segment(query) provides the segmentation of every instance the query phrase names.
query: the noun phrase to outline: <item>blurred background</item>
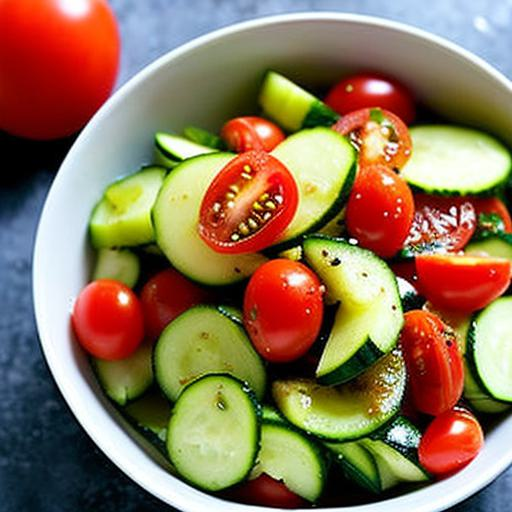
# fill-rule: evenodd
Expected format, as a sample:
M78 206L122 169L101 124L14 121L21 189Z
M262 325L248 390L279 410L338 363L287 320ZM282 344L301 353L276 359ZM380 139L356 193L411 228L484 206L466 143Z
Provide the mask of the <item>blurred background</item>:
M78 425L62 399L42 358L33 317L31 290L31 267L32 247L38 219L45 197L60 164L75 137L49 142L26 141L0 132L0 306L0 388L2 392L0 403L0 511L77 512L137 512L170 510L130 481L98 450ZM111 4L118 20L122 42L121 65L116 88L121 85L146 65L162 54L199 35L236 22L278 13L318 10L342 11L379 16L411 24L447 38L482 57L512 79L510 51L512 47L512 0L430 0L425 3L407 0L381 1L375 0L114 0ZM502 512L510 509L512 493L512 469L483 491L451 511Z

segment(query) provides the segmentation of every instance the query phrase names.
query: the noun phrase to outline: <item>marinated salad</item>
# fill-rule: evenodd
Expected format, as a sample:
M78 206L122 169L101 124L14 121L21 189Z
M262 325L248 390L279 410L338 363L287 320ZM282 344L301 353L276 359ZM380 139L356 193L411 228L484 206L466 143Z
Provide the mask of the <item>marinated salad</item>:
M496 137L473 128L444 123L422 124L414 98L403 84L377 73L344 77L322 100L279 73L271 71L264 76L258 101L264 117L246 116L228 120L216 134L197 127L187 127L182 135L160 131L155 134L155 163L110 184L94 208L89 223L90 242L98 255L90 281L73 304L72 323L78 342L87 351L101 387L122 413L168 457L171 470L195 487L239 502L288 508L327 504L343 505L352 489L362 489L368 501L398 486L419 486L459 471L476 457L485 442L479 417L506 412L512 403L512 296L508 295L512 272L512 221L505 200L512 162L509 150Z

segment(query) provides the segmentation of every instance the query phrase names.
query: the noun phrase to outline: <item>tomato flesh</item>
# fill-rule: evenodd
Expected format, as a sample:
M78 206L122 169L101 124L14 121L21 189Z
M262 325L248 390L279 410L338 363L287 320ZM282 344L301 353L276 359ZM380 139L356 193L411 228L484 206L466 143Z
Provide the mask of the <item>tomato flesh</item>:
M383 257L391 257L401 248L409 232L413 218L414 208L413 196L405 181L385 166L379 165L360 167L348 201L346 213L346 224L350 235L357 239L362 246L371 250Z
M482 449L484 444L484 437L482 429L478 421L469 411L459 407L447 411L435 418L427 428L421 439L418 451L420 462L424 468L432 474L442 478L460 470L472 461Z
M89 284L81 291L75 302L72 314L72 324L78 341L87 352L100 359L113 360L123 359L129 356L135 351L142 341L144 336L144 326L142 308L138 299L131 289L118 281L106 279L100 279Z
M196 305L208 301L209 293L184 277L177 271L173 269L167 269L160 272L148 280L142 289L140 295L140 299L143 311L146 335L152 339L158 338L165 327L173 320L188 309Z
M475 231L477 218L475 208L471 199L462 197L443 197L424 194L415 194L414 198L415 206L414 216L408 237L405 242L405 246L411 248L412 252L424 253L422 252L437 253L455 252L464 248Z
M244 253L257 251L265 248L275 242L291 221L298 207L298 190L294 178L288 170L280 161L263 151L251 151L237 156L226 165L214 179L203 198L200 211L199 232L203 240L215 251L223 253Z
M510 261L500 258L447 255L418 255L416 259L416 267L420 288L423 295L437 307L459 311L472 312L483 308L501 295L510 285L512 266Z
M272 151L275 147L285 139L285 135L281 129L275 124L261 117L250 116L234 118L226 123L221 130L221 137L227 143L228 148L238 153L254 150L262 150L268 152Z
M395 169L401 169L410 157L412 144L408 129L401 119L389 111L378 108L367 108L352 112L344 116L333 125L333 129L347 137L359 152L359 164L363 166L379 164Z
M406 124L410 124L415 118L415 105L412 95L404 86L393 79L380 74L363 73L344 78L331 89L324 100L330 107L342 116L353 111L365 108L379 107L392 112L403 120Z
M435 416L452 408L458 401L462 394L464 382L464 373L463 362L454 332L434 314L423 310L412 310L404 314L404 326L401 333L400 341L409 376L409 389L413 404L418 411Z
M307 267L301 263L284 259L274 259L259 267L252 276L245 291L244 302L244 324L255 348L264 359L274 362L287 362L297 359L306 353L318 336L323 319L323 297L324 289L316 275Z
M51 139L69 135L81 128L108 97L114 85L119 65L120 42L117 24L114 14L106 0L1 0L0 8L0 128L14 135L36 139Z

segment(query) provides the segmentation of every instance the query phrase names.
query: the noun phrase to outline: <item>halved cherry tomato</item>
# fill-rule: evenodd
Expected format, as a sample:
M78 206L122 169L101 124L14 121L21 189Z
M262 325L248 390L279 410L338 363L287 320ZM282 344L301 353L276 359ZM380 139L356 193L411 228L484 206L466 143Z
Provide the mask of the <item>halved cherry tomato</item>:
M447 476L463 468L477 456L484 444L484 436L478 420L467 410L457 407L442 414L433 420L427 428L420 441L418 453L421 465L429 472L440 477Z
M124 359L133 353L142 341L144 336L144 326L142 308L138 299L131 289L118 281L106 279L101 279L88 284L79 294L74 305L72 316L72 324L78 340L84 349L95 357L108 360Z
M469 312L483 308L503 293L510 284L512 268L511 262L506 259L500 258L449 255L418 255L416 259L416 268L422 294L437 307Z
M239 155L228 163L215 178L208 189L202 202L200 211L199 232L204 241L217 252L237 254L258 251L271 245L285 229L292 219L296 211L298 203L298 188L292 175L280 161L263 151L252 151Z
M395 274L396 275L408 281L421 293L418 288L416 268L414 259L409 260L397 261L390 262L390 267Z
M409 232L413 218L414 210L413 196L407 183L395 173L383 165L360 167L347 204L346 215L346 223L349 233L359 241L362 246L372 250L382 257L391 257L401 248Z
M415 105L411 93L401 84L395 80L380 74L372 73L364 73L345 78L335 85L326 96L325 101L331 108L340 114L344 115L353 111L365 108L379 107L391 111L402 119L406 124L410 124L415 118Z
M294 360L304 355L309 349L317 337L322 323L323 313L323 297L324 289L316 275L307 267L301 263L285 259L274 259L259 267L252 276L246 288L244 299L244 324L255 348L262 357L272 362L285 362Z
M408 129L401 119L394 114L386 110L378 108L366 108L349 113L344 116L333 125L333 129L348 137L351 142L359 152L359 164L363 166L381 164L394 169L401 169L410 157L412 144Z
M404 314L404 324L401 334L400 341L409 376L409 388L413 404L418 411L428 414L437 415L452 408L460 398L463 390L464 380L464 373L463 362L453 330L443 323L439 317L429 312L421 310L412 310Z
M409 234L404 245L419 253L425 252L434 253L438 252L442 253L459 251L466 245L475 231L476 223L476 214L473 202L470 198L458 197L443 197L424 194L414 194L415 208L414 217Z
M227 143L228 148L238 153L254 150L272 151L277 145L285 139L285 135L281 129L275 124L261 117L248 116L234 118L226 123L221 130L221 137Z
M263 472L259 477L242 483L231 490L230 496L239 501L249 504L270 507L290 509L303 508L308 507L308 502L288 489L284 483L271 477Z
M160 272L148 280L142 289L140 296L144 317L146 335L152 339L158 338L164 328L174 319L189 308L193 306L207 301L209 294L208 292L186 278L177 271L173 269L167 269Z
M484 198L470 198L475 208L477 218L480 222L481 215L488 215L493 214L498 216L503 222L503 230L507 233L512 233L512 219L506 206L498 197Z

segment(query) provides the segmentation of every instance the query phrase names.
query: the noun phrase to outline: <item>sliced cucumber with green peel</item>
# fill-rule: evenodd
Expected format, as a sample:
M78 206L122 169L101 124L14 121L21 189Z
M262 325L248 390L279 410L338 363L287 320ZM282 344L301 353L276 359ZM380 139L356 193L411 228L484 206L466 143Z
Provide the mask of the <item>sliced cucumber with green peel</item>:
M202 200L212 180L223 167L233 158L233 154L217 152L189 159L178 166L166 177L153 209L153 219L157 243L173 266L183 274L193 280L206 285L229 285L244 279L251 275L267 258L257 253L236 255L220 254L211 249L200 237L198 232L199 212Z
M198 127L192 126L187 126L183 131L184 136L191 141L197 144L214 149L221 150L225 150L226 146L222 139L217 135L206 130Z
M512 261L512 234L504 233L496 233L498 234L493 234L479 240L472 241L465 247L464 252L465 254L477 256L484 255L501 258L505 258Z
M280 74L270 70L266 75L260 91L259 103L265 113L285 129L292 132L305 128L319 126L331 126L339 119L339 115L313 95Z
M289 169L296 181L299 191L299 205L294 217L276 244L279 250L296 245L304 234L312 232L322 227L339 213L352 187L356 172L357 158L355 150L345 137L328 128L320 127L312 129L303 130L289 137L275 148L271 154L279 160Z
M506 402L512 402L512 297L500 297L475 315L468 333L466 352L466 357L470 370L477 382L487 394L496 400Z
M325 285L330 298L340 302L335 321L318 365L316 374L319 382L330 385L339 384L353 379L385 354L391 351L396 344L403 322L402 306L395 276L386 263L370 251L351 245L343 240L314 235L306 238L303 244L304 257Z
M257 462L251 473L251 478L255 478L264 473L275 479L284 483L289 490L311 502L316 502L321 495L325 485L327 474L326 464L321 449L315 442L285 423L281 420L269 420L264 418L261 433L261 447L257 457Z
M405 279L397 276L396 278L400 297L402 306L404 312L415 309L421 309L425 302L425 299L421 296L419 294L415 287L411 283Z
M150 387L153 382L152 357L153 344L150 342L144 342L132 355L127 358L120 360L110 361L94 358L92 358L92 364L100 384L107 396L119 405L125 405L126 403L139 397Z
M219 491L244 480L252 468L259 450L260 432L260 407L252 393L245 384L227 375L207 375L187 386L176 403L169 423L166 444L169 457L180 475L191 484L208 491Z
M173 167L184 160L200 155L211 153L216 151L216 149L197 143L180 136L162 132L157 132L155 135L155 144L157 151L161 153L164 157L172 163L171 167Z
M364 373L349 383L337 387L323 386L312 380L301 379L285 380L278 380L273 383L272 394L279 410L290 423L311 434L325 440L342 441L356 440L372 433L392 418L399 410L404 393L406 377L405 365L401 354L395 350L381 359Z
M472 408L481 413L490 414L498 414L506 411L511 408L511 403L505 403L494 399L485 391L482 388L474 377L466 362L464 368L465 372L464 377L464 389L463 394L465 399L468 401Z
M190 309L172 321L163 331L154 348L154 364L155 378L163 393L172 401L176 401L182 390L187 384L201 376L210 373L228 373L248 383L258 398L262 398L265 390L266 374L263 363L240 324L219 311L217 307L200 305Z
M125 249L99 249L92 277L92 280L105 279L113 279L121 282L132 289L137 283L140 273L140 261L138 256L132 251Z
M486 133L465 127L446 125L425 125L411 128L410 133L413 147L412 156L400 172L401 176L412 186L427 193L458 195L492 194L499 188L505 185L510 173L512 162L509 150L498 140Z
M151 211L158 193L162 185L166 171L160 167L148 167L134 174L115 182L107 187L102 198L93 210L89 225L91 244L96 248L109 248L135 246L150 243L155 240L151 217Z

